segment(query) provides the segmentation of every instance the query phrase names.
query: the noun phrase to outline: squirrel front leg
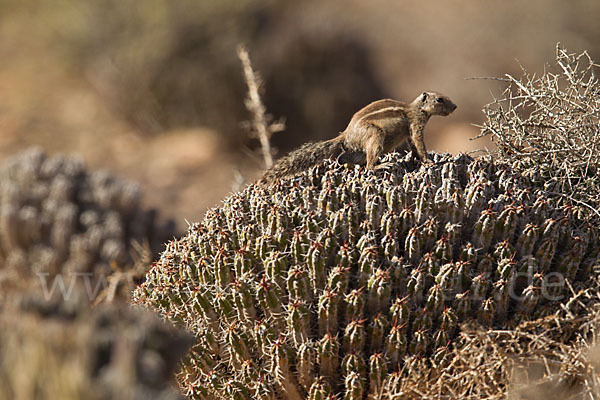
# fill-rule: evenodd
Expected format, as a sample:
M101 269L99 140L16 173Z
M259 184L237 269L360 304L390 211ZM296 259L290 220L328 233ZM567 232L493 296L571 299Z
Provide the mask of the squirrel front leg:
M426 147L424 141L424 126L419 126L411 125L410 130L410 140L416 151L418 157L422 161L426 161L428 160Z

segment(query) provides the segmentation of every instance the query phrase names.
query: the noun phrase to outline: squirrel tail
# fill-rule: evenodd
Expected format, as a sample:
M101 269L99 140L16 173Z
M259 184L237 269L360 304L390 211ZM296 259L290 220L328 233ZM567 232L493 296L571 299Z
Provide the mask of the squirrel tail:
M277 161L271 168L267 170L257 184L264 185L269 184L281 178L294 175L308 169L313 166L318 164L328 158L338 157L344 151L343 142L339 136L331 140L316 142L310 142L303 145Z

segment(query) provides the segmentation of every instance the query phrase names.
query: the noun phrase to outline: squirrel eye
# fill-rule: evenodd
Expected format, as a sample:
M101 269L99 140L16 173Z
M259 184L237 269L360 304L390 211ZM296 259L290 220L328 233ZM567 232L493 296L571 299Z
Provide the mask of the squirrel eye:
M437 98L436 101L438 103L443 103L444 99L443 101L443 98Z

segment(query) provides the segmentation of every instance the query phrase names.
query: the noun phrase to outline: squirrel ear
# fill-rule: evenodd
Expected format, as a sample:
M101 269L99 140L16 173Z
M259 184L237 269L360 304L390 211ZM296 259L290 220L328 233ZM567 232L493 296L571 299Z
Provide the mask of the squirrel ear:
M422 95L422 101L425 101L426 100L428 95L427 92L423 92Z

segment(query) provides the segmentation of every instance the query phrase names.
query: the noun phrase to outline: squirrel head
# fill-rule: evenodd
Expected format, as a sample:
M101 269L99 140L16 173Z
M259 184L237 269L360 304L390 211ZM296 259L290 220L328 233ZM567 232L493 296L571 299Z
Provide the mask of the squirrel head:
M424 112L429 115L439 115L446 116L453 112L457 107L450 99L450 98L439 93L433 92L424 92L418 96L413 103L418 104L420 109Z

